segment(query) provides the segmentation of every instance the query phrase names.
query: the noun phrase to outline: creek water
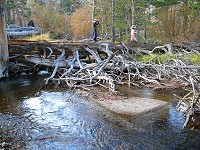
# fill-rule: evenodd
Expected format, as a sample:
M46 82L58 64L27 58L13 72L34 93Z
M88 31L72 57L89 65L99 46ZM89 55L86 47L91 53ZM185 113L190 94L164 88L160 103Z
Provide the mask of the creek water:
M66 90L55 89L52 87L47 87L39 93L38 92L43 85L45 76L39 75L24 75L26 76L14 77L0 81L0 143L5 142L9 144L10 149L31 150L132 150L177 149L200 149L200 130L182 129L184 118L182 113L176 111L175 107L177 103L177 99L172 95L175 93L180 95L181 91L176 90L170 91L154 91L148 88L142 89L132 89L125 87L120 87L124 95L135 96L159 99L170 102L167 106L163 108L150 113L137 116L128 116L114 113L102 107L93 101L78 96Z

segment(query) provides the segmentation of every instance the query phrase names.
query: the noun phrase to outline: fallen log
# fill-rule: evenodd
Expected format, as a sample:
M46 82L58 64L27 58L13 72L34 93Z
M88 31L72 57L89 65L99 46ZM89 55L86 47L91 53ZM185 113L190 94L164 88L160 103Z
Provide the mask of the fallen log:
M64 42L66 41L58 42L59 41L50 42L44 41L40 42L32 41L33 42L18 40L19 41L9 40L9 48L11 60L15 61L15 64L21 60L34 64L53 68L51 76L45 80L47 85L51 81L59 85L63 83L69 87L74 88L98 85L107 88L115 93L116 89L115 84L127 84L129 87L134 86L140 87L146 84L155 85L161 87L165 85L162 81L168 80L172 79L188 87L193 87L193 92L187 95L180 103L183 111L185 111L187 118L185 122L184 127L195 118L194 114L197 114L199 110L199 91L198 87L200 80L200 76L193 76L199 73L200 69L200 65L194 65L191 60L189 64L180 58L185 56L182 53L175 58L165 59L168 60L162 63L158 60L158 64L152 62L146 63L136 61L137 56L142 54L151 55L158 52L167 53L166 57L170 57L170 53L176 53L180 51L176 49L171 44L163 45L155 45L150 50L146 48L147 45L136 43L124 43L122 42L119 44L107 42ZM191 81L191 75L194 79ZM195 85L192 81L195 80ZM134 47L130 46L134 44ZM186 100L190 100L187 103ZM193 98L191 99L193 93Z
M40 58L32 56L27 56L25 55L26 62L27 61L37 65L42 65L52 67L55 65L56 61L57 60L53 60L46 58ZM68 65L65 60L63 60L59 63L58 67L69 67L69 63Z
M7 33L7 37L10 39L22 38L28 36L36 35L41 34L41 32L38 28L34 27L22 27L10 26L6 28Z

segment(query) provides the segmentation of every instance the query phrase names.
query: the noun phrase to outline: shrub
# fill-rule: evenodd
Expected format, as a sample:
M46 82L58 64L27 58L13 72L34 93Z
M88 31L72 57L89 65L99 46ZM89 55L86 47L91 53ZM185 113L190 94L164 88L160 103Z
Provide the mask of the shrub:
M70 20L71 30L73 34L75 39L80 39L87 38L92 36L92 17L91 19L92 13L92 9L89 7L78 8L70 17Z
M62 35L66 34L70 31L69 24L69 17L67 15L63 15L58 12L55 11L51 6L47 7L44 6L34 2L35 1L31 1L30 6L31 4L31 19L41 28L45 30L43 31L50 32L54 33L58 35Z

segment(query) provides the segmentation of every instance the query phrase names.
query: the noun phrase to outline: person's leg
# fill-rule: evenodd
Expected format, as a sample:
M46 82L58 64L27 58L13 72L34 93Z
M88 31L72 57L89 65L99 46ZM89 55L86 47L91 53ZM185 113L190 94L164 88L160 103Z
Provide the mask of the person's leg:
M130 42L134 42L134 35L132 33Z
M97 41L97 33L96 29L94 29L93 34L93 40L96 41Z

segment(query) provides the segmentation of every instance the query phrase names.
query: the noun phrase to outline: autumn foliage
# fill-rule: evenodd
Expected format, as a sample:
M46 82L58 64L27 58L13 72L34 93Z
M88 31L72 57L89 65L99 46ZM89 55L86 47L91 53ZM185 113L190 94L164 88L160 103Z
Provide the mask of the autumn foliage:
M82 7L84 8L80 8L75 11L70 17L70 22L71 30L73 34L75 39L81 39L91 37L92 33L92 22L91 18L92 14L91 7Z
M200 26L199 11L200 7L196 7L196 3L192 4L182 2L178 3L173 3L169 5L167 0L162 0L167 4L160 6L161 5L153 7L151 4L151 11L146 11L146 5L142 5L142 2L137 2L134 9L132 10L132 3L128 0L124 1L119 1L114 5L116 9L110 9L111 5L111 1L101 1L95 2L95 11L93 12L92 4L86 2L85 5L80 5L72 9L71 7L77 6L77 1L70 2L74 5L69 5L71 9L69 9L71 13L64 13L63 8L55 3L57 2L51 3L46 1L45 0L46 4L41 4L37 1L33 0L29 0L31 8L31 15L30 19L34 20L35 23L46 32L52 32L59 35L63 35L60 37L70 37L71 40L76 40L88 38L92 37L92 12L96 19L100 20L100 24L97 30L102 39L106 40L111 39L112 36L115 36L116 41L130 41L130 27L132 23L136 24L139 35L139 42L143 42L144 36L147 42L163 42L161 43L172 42L177 43L181 41L192 41L200 39ZM130 14L130 10L135 11L131 13ZM112 34L113 31L116 34ZM115 30L111 29L115 28ZM113 12L111 11L116 10Z
M62 37L69 37L67 36L74 37L71 39L76 39L74 40L81 39L91 37L92 33L92 19L91 21L92 15L91 7L83 7L78 9L70 15L64 14L62 14L55 10L53 5L48 5L48 7L43 7L45 6L40 5L34 1L31 1L32 12L31 19L41 28L45 30L43 31L54 33L58 35L62 35Z
M36 3L33 1L31 2L32 10L32 14L30 18L41 28L45 31L48 32L52 32L58 34L66 34L69 30L69 16L61 14L60 13L55 11L51 5L50 5L47 7L45 7Z

